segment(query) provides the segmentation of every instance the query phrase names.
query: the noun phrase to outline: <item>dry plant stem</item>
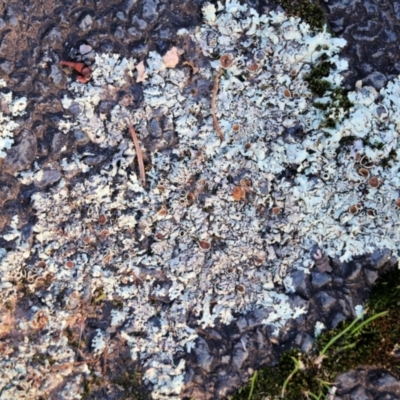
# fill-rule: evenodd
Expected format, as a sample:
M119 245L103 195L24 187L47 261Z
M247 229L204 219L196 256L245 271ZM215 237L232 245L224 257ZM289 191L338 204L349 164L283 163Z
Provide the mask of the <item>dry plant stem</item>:
M224 136L221 129L218 121L216 115L216 98L218 93L220 76L221 76L223 71L222 68L220 68L214 80L214 85L212 94L211 105L212 116L215 129L221 141L224 141Z
M52 369L65 369L71 366L76 366L80 365L87 364L95 363L99 361L99 359L90 359L92 360L79 361L62 364L53 366Z
M142 186L145 186L146 182L145 175L145 171L144 167L143 156L137 136L133 126L129 119L130 118L126 118L126 121L131 135L134 142L135 147L137 155L138 162L140 175L140 178L142 182Z

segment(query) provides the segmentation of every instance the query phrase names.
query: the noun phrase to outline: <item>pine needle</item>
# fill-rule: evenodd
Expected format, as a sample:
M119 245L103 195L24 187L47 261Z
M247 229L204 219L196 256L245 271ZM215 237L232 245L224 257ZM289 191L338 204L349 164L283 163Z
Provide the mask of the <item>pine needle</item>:
M129 118L127 117L126 116L126 121L131 135L134 143L137 155L138 162L140 175L140 178L142 182L142 186L145 186L146 182L145 175L145 171L144 167L143 156L137 136L133 126Z
M214 80L214 85L212 94L211 105L212 116L215 129L221 141L224 141L224 136L220 127L218 120L216 116L216 98L218 93L220 76L221 76L223 71L222 68L220 68Z

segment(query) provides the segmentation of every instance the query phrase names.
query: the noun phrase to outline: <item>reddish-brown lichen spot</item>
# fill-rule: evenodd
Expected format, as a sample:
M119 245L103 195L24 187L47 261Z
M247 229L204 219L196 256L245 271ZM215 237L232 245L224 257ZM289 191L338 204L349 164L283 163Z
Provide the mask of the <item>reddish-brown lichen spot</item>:
M83 240L84 243L88 245L89 244L90 244L92 240L91 239L89 236L85 236Z
M237 187L234 187L231 193L233 198L237 201L244 200L245 198L245 193L243 189L239 186L235 186Z
M356 205L352 205L348 208L350 209L348 210L350 214L356 214L358 211L358 209Z
M157 186L157 190L161 193L164 193L165 189L166 188L162 185Z
M397 207L400 207L400 198L398 198L395 203Z
M200 248L204 250L209 250L211 247L211 243L205 240L200 240L199 243Z
M109 264L111 262L112 258L112 254L110 253L103 258L103 263L105 264Z
M232 130L235 132L239 132L240 128L240 125L239 124L235 124L232 126Z
M162 240L164 239L164 235L160 233L156 233L155 237L157 238L155 239Z
M367 215L370 217L372 217L376 216L376 211L373 209L368 209L367 211Z
M190 205L191 204L194 203L196 199L195 195L193 193L189 192L188 194L187 192L186 199Z
M43 268L42 269L46 267L46 263L44 261L40 261L37 263L37 267L39 268Z
M247 142L244 147L246 149L244 150L249 150L251 147L251 143L249 142Z
M236 288L239 293L243 294L245 293L245 289L243 285L237 285L237 286Z
M380 183L378 178L376 177L371 177L368 182L368 183L371 187L376 188L379 186L379 182Z
M68 269L72 269L75 265L73 261L68 261L66 262L66 266Z
M251 180L248 178L244 178L240 180L240 185L244 187L250 187L251 185Z
M160 216L165 216L167 213L167 209L165 205L163 205L158 209L157 214Z
M281 208L277 206L272 208L272 212L274 215L278 215L281 211Z
M284 89L283 94L283 96L287 98L291 98L292 96L291 91L288 89Z
M101 225L104 225L107 221L107 216L103 214L101 214L98 219L98 223Z
M364 168L360 168L358 171L358 173L362 176L367 179L369 176L369 172L368 170Z
M100 235L104 238L108 236L109 236L110 232L107 230L102 230L100 233Z
M256 63L251 63L247 65L247 70L251 72L255 72L259 69L259 65Z
M293 69L290 71L290 75L295 76L297 75L297 70L295 69Z
M226 54L222 56L221 55L220 61L220 65L224 68L226 69L231 67L233 63L233 56L230 54Z

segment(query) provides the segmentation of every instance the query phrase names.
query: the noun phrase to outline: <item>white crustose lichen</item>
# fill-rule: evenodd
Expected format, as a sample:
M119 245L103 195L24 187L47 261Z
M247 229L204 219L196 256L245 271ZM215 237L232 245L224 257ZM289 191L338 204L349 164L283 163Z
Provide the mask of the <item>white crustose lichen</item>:
M398 145L400 80L391 81L380 93L365 86L348 95L353 105L348 114L334 104L328 112L313 107L313 96L304 78L321 59L334 65L328 79L332 89L339 88L348 63L337 56L345 40L331 37L326 31L315 34L300 19L273 12L265 16L233 0L222 6L205 5L205 24L191 34L185 31L210 59L210 67L198 68L197 81L209 82L210 92L200 97L186 92L189 67L168 68L159 54L151 52L144 65L118 55L98 54L93 69L93 80L86 85L70 82L68 95L62 101L66 114L58 126L61 131L81 130L99 148L113 148L114 154L96 175L84 161L85 153L59 160L64 178L49 190L33 194L32 200L37 217L32 241L26 244L11 225L8 236L18 242L14 251L0 250L0 277L3 303L14 294L13 283L28 273L32 277L31 290L49 273L54 277L43 296L40 323L47 331L34 342L23 343L25 357L15 358L12 352L0 361L1 399L15 396L22 383L19 377L32 369L29 354L39 351L50 355L57 364L72 362L75 356L65 337L54 344L51 334L70 323L76 305L90 287L91 294L101 289L105 300L123 302L122 311L113 310L110 329L121 329L121 337L129 344L133 360L140 360L146 382L153 385L153 399L177 399L184 384L185 357L176 362L176 354L194 351L198 328L214 327L217 321L229 325L239 315L260 308L270 311L264 321L277 336L288 320L305 313L307 309L291 307L287 293L294 290L289 273L297 269L308 271L314 264L309 252L318 243L326 255L344 261L385 247L398 252L400 233L398 220L399 168ZM46 363L35 371L39 385L26 387L30 398L44 396L74 372L84 372L84 366L54 371ZM129 100L123 99L106 115L96 111L101 100L115 100L118 92L134 84L138 65L144 92L143 105L130 116L128 110ZM142 144L157 141L154 151L141 147L151 162L146 174L145 188L131 166L136 164L136 150L127 130L126 117L131 118ZM211 91L215 75L220 74L215 116L224 136L216 134L211 108ZM62 389L64 398L79 398L79 374ZM99 330L91 344L96 355L104 351L109 333ZM168 127L156 137L150 128L160 120ZM18 175L23 182L28 184L39 167L35 165L30 172ZM323 126L329 112L337 119L335 129ZM229 54L233 63L221 71L220 57ZM88 172L79 183L69 184L69 180L82 172ZM53 306L61 293L66 293L61 306ZM351 145L341 145L341 138L352 137ZM332 94L329 90L319 102L327 102ZM22 331L30 321L20 321ZM72 106L75 116L66 113ZM167 140L173 135L172 149ZM323 328L317 324L316 334Z

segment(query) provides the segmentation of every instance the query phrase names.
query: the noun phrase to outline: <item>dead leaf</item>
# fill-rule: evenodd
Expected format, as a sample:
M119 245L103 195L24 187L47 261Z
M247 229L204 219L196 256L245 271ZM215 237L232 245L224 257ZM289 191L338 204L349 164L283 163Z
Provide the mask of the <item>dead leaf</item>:
M179 54L178 50L174 45L163 57L163 61L165 69L166 68L175 68L179 61Z
M245 200L245 193L243 189L239 186L235 186L231 193L233 197L236 201Z
M138 83L141 82L145 82L146 78L147 80L147 75L145 70L145 66L143 61L142 61L136 65L136 69L138 73L136 82Z
M186 61L181 65L187 65L191 67L192 69L193 74L195 74L199 72L199 68L195 66L195 65L193 61Z

